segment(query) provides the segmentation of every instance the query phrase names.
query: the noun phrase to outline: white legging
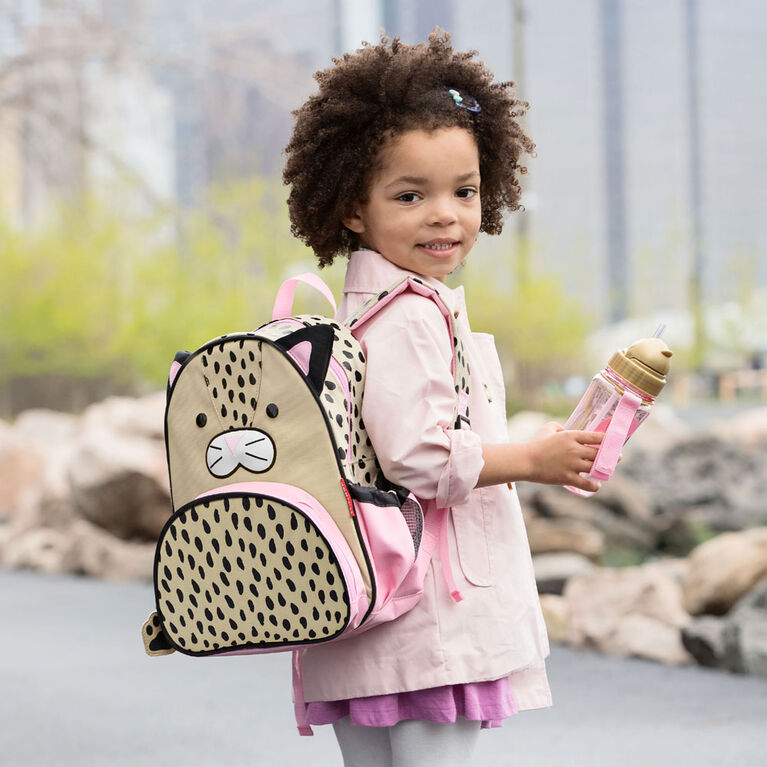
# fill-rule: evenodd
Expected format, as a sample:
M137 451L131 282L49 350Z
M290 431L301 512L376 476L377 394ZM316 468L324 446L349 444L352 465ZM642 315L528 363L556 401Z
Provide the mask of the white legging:
M460 718L454 723L442 724L421 720L406 720L389 727L375 727L351 726L348 716L334 723L334 729L343 757L344 767L468 767L479 734L480 722Z

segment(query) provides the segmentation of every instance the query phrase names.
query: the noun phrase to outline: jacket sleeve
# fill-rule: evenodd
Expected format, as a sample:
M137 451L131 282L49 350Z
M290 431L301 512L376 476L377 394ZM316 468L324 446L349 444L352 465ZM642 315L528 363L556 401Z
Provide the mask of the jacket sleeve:
M468 429L454 429L453 416L456 395L451 371L452 351L446 321L435 304L422 296L403 294L380 312L361 332L360 337L367 360L362 416L383 472L390 481L408 488L419 498L434 499L441 508L466 503L484 465L480 436Z

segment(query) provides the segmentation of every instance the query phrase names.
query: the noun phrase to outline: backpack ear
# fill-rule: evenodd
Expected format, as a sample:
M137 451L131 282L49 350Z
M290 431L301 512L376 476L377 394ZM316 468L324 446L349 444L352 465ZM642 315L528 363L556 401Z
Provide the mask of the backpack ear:
M168 388L172 387L176 377L183 364L192 354L188 351L178 351L175 356L169 372Z
M334 338L333 329L327 325L317 325L302 328L279 339L275 343L289 355L302 371L313 389L315 394L319 396L323 388L330 360Z

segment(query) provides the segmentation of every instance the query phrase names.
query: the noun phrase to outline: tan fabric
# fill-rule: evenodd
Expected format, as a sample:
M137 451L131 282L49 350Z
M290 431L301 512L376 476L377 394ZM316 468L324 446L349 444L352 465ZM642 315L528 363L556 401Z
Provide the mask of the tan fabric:
M232 408L228 406L226 418L221 416L222 382L210 373L212 361L204 368L201 354L186 364L175 385L167 416L170 436L169 459L174 508L178 509L201 494L222 486L242 482L279 482L298 487L314 496L334 518L361 566L364 581L370 594L370 577L342 487L328 427L316 399L295 369L282 353L265 343L252 342L249 346L260 347L260 353L254 361L248 360L248 370L257 370L255 385L245 381L244 391L248 404L252 395L257 402L248 425L268 433L275 445L275 462L267 471L255 474L241 467L223 480L214 476L205 469L206 448L212 438L229 428ZM281 414L291 413L291 418L270 418L265 411L269 404L276 404ZM205 413L207 420L204 427L197 426L197 413ZM228 377L227 387L231 388L238 375L235 369ZM259 371L269 369L269 375L262 378ZM229 343L225 347L225 360L229 355ZM211 392L218 382L216 397ZM300 423L300 431L293 427Z

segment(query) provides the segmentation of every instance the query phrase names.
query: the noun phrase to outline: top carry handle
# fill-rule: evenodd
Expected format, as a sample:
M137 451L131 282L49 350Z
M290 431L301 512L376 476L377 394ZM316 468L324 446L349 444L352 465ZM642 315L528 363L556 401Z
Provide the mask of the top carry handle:
M304 273L293 278L287 280L283 282L278 291L275 301L272 314L272 320L280 319L291 316L296 286L298 282L302 282L312 287L323 295L329 302L333 309L333 314L335 315L337 307L331 291L321 278L312 273Z

